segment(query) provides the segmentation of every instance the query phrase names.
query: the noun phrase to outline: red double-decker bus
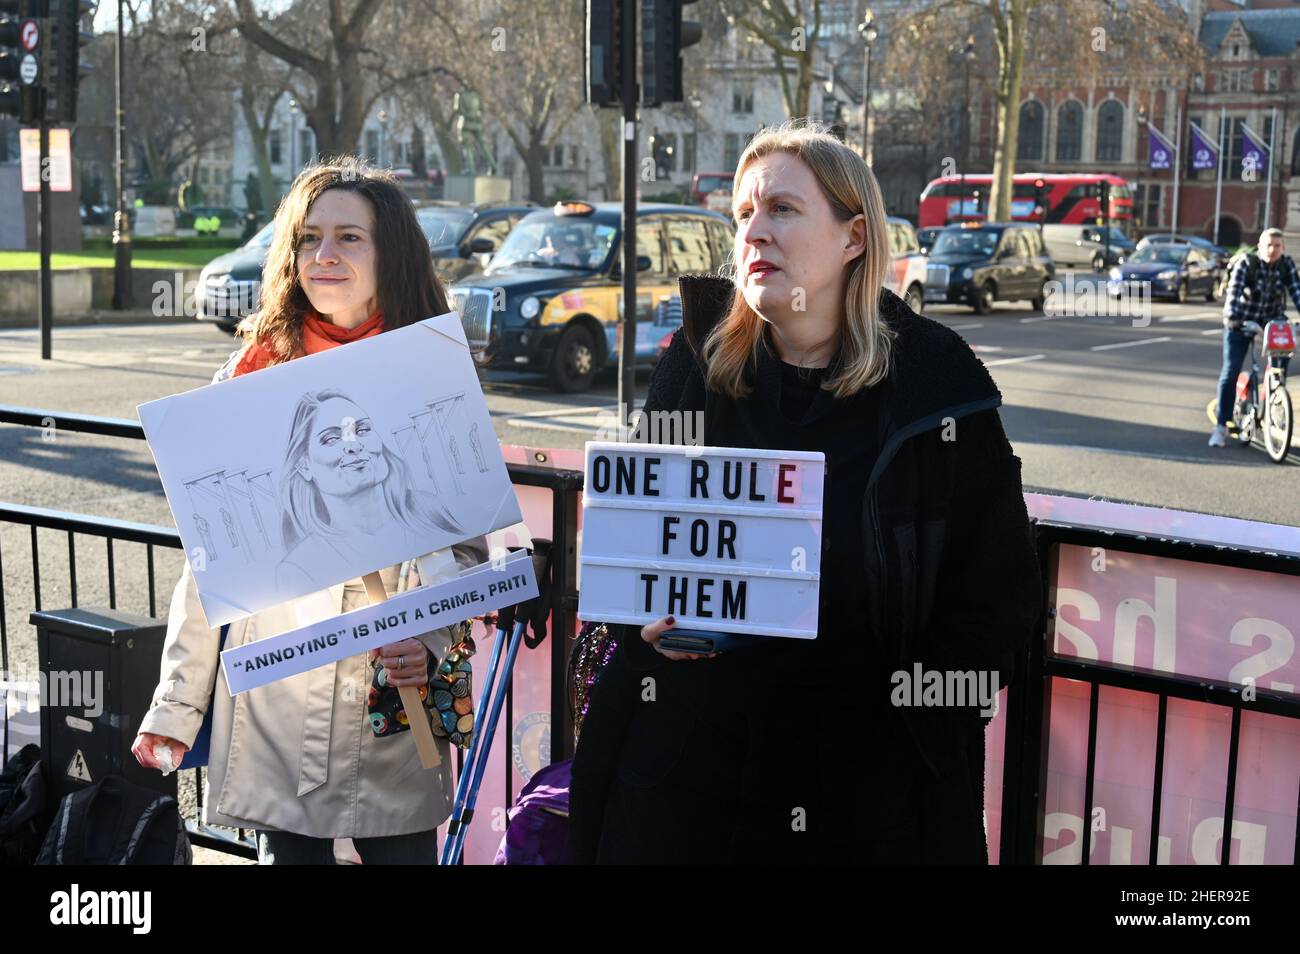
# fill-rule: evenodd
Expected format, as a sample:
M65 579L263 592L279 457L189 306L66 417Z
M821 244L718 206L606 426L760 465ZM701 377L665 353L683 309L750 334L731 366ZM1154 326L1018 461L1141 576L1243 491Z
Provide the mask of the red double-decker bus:
M1038 222L1036 182L1042 180L1047 194L1045 223L1078 224L1095 224L1102 218L1102 212L1098 192L1100 182L1110 184L1110 223L1128 232L1133 216L1133 196L1129 183L1121 177L1109 174L1075 174L1018 173L1013 177L1012 219ZM989 173L942 177L930 182L920 195L918 227L937 227L959 222L984 220L987 216L992 177Z

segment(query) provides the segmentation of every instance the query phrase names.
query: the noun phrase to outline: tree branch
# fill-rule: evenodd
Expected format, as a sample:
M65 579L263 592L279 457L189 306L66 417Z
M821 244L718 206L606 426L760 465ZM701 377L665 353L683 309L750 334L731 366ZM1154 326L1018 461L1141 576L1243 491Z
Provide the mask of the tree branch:
M323 81L328 75L328 65L325 60L294 47L281 40L263 28L258 21L250 0L233 0L240 15L239 30L245 37L270 54L289 64L305 71Z

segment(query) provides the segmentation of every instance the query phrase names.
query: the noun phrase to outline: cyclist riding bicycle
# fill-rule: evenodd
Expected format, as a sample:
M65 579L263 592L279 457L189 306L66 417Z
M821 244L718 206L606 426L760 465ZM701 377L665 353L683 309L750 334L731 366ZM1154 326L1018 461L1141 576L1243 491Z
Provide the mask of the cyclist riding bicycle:
M1257 250L1240 258L1233 270L1224 303L1224 341L1223 362L1218 384L1217 423L1207 443L1212 447L1226 446L1227 425L1232 420L1236 380L1253 337L1271 320L1284 320L1285 296L1288 292L1300 313L1300 273L1291 257L1284 254L1284 237L1280 229L1270 228L1260 234ZM1275 363L1285 371L1289 358L1278 358Z

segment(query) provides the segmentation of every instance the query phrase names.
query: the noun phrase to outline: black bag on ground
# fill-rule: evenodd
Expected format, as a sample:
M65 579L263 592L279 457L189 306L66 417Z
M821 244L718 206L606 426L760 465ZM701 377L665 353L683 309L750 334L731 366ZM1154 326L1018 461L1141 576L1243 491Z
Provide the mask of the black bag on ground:
M0 774L0 865L34 864L50 821L48 794L39 745L30 744L25 746L11 759Z
M192 863L192 851L175 798L134 784L117 775L110 775L85 789L65 796L53 820L36 863L44 865L168 865Z

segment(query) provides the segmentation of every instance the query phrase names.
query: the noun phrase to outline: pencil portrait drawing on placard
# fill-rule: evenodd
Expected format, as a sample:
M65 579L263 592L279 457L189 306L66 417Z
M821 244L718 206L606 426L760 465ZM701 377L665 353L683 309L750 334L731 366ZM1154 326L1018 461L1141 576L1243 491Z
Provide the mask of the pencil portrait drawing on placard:
M434 494L417 489L405 460L386 443L371 416L343 392L329 389L303 395L295 410L280 481L281 531L285 555L277 567L277 585L285 588L301 581L328 585L338 575L329 566L332 553L343 567L351 564L368 537L402 528L415 547L419 532L435 528L452 533L463 533L463 527Z

